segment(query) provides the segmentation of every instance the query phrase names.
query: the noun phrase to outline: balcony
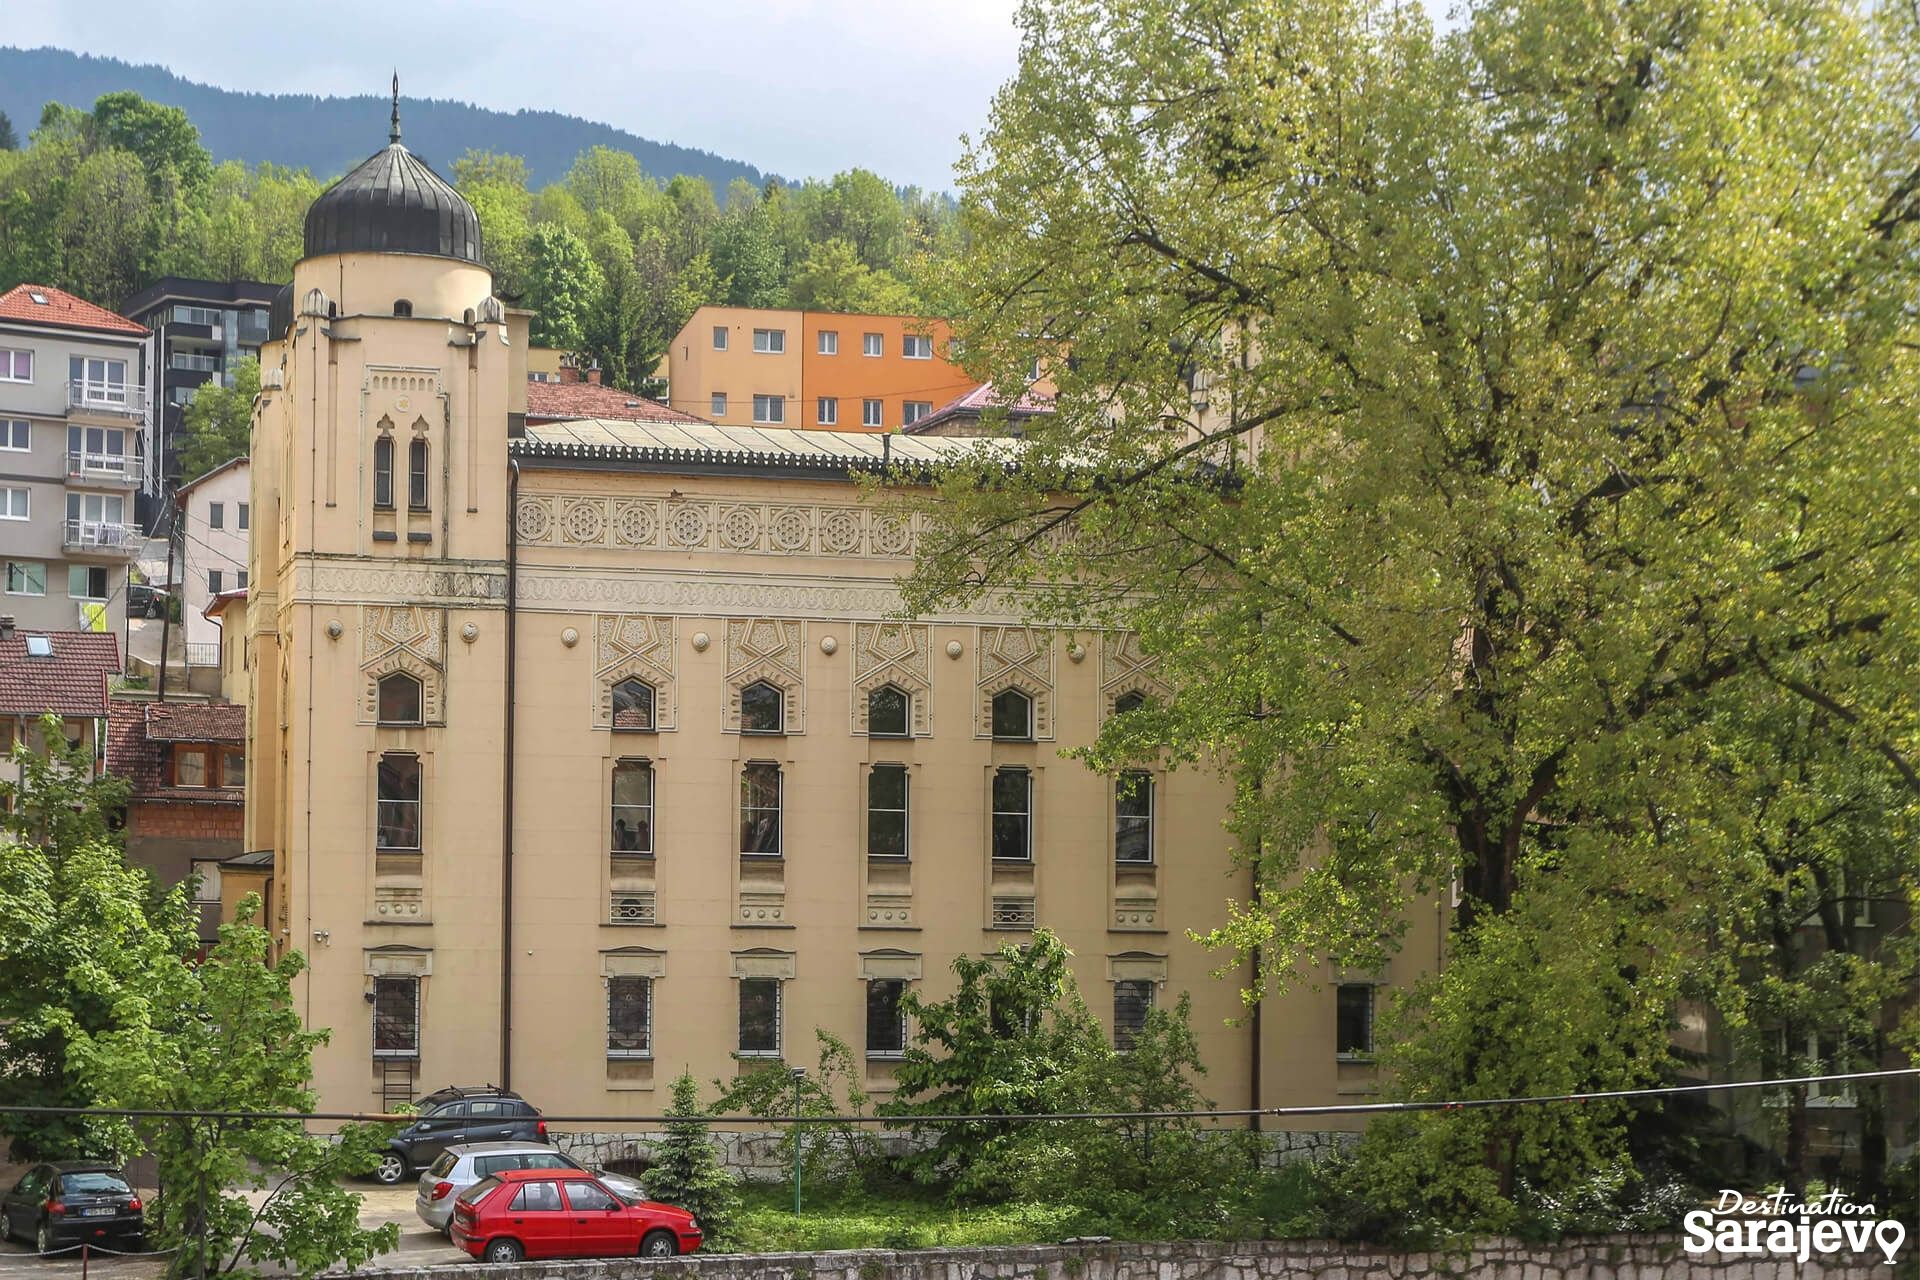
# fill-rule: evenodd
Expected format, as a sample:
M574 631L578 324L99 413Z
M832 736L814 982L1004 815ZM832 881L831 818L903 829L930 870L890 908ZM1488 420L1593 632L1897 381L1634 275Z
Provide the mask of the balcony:
M143 479L143 459L139 454L69 451L67 457L67 476L70 482L81 482L91 484L111 484L138 485Z
M132 558L138 551L143 541L139 528L134 524L99 521L68 520L64 524L63 548L70 554Z
M68 383L68 412L74 413L134 418L143 416L146 405L146 389L140 386L124 384L75 380Z

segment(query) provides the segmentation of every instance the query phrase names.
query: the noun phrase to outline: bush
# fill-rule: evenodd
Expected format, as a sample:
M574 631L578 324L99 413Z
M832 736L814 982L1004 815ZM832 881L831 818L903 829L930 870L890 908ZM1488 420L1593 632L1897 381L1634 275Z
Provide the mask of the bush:
M696 1216L710 1242L728 1242L734 1228L740 1200L736 1177L722 1165L708 1131L707 1113L700 1109L698 1087L690 1073L684 1072L672 1084L672 1103L667 1113L671 1118L657 1150L656 1162L646 1175L642 1186L650 1198L682 1207Z
M854 1123L807 1124L802 1151L802 1174L809 1186L823 1181L868 1180L882 1172L879 1145L874 1135ZM816 1029L819 1052L817 1071L798 1080L798 1114L804 1116L863 1115L869 1098L860 1084L861 1070L848 1044L827 1032ZM735 1113L756 1116L795 1114L796 1081L786 1070L771 1065L737 1078L730 1086L715 1080L719 1095L713 1107L716 1114ZM789 1125L779 1143L781 1158L791 1165L796 1131L804 1126Z

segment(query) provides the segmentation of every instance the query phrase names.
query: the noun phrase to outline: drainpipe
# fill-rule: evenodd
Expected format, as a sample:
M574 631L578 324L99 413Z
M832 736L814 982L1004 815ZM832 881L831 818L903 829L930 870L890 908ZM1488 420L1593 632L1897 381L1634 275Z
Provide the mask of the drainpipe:
M506 575L505 704L503 745L503 806L501 908L501 1003L500 1084L503 1089L512 1088L513 876L515 760L515 676L516 664L517 536L516 517L520 469L516 459L510 459L506 514L508 539Z

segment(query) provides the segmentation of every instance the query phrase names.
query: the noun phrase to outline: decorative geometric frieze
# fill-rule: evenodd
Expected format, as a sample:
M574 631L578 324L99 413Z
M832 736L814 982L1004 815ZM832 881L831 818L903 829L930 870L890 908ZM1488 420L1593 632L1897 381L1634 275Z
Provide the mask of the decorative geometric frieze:
M401 920L416 921L422 918L424 902L422 889L417 886L377 885L374 889L376 918L383 920Z
M1036 900L1030 896L995 896L992 900L992 917L990 927L997 929L1032 929L1036 923Z
M294 602L306 604L426 604L475 608L498 607L505 602L505 566L461 568L402 565L365 558L336 558L307 555L295 558L292 591Z
M1157 899L1152 897L1117 897L1114 901L1114 927L1122 929L1154 929L1157 924Z
M739 896L739 918L743 923L772 924L782 923L784 919L785 894L778 891L742 891Z
M910 695L909 733L917 738L931 735L930 629L927 625L899 622L854 623L852 703L852 731L856 736L868 733L869 694L890 683Z
M914 924L911 893L884 894L870 892L866 897L866 920L868 924L904 927Z
M414 605L371 605L362 607L361 671L364 684L360 723L378 723L378 684L382 677L399 671L413 677L421 684L421 724L432 725L444 724L446 633L446 610L439 608Z
M1106 715L1113 715L1115 700L1128 693L1138 691L1163 700L1169 696L1168 688L1153 674L1158 660L1143 650L1136 632L1105 632L1101 639L1101 688Z
M802 623L788 619L752 618L731 618L727 620L726 683L728 694L723 703L723 732L740 733L740 693L751 684L764 681L780 689L784 696L783 731L789 735L804 732L804 637Z
M613 686L629 678L639 678L654 689L654 729L669 732L677 726L676 658L674 618L663 616L631 614L599 614L594 619L594 727L602 729L613 728Z
M756 503L725 499L637 498L607 493L521 493L514 518L522 545L627 549L731 551L759 555L907 558L915 552L921 519L854 505Z
M1051 740L1054 735L1054 669L1052 636L1047 632L1023 626L978 627L976 638L976 737L992 737L992 703L996 694L1011 688L1022 690L1032 702L1032 732L1035 740Z

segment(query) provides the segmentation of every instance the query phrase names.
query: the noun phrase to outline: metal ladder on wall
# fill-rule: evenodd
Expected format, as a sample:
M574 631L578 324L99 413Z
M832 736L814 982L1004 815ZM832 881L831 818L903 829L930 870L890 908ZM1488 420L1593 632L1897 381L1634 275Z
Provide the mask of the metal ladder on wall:
M382 1111L391 1114L400 1106L409 1105L414 1101L414 1076L416 1061L410 1058L381 1058L380 1062L380 1094Z

